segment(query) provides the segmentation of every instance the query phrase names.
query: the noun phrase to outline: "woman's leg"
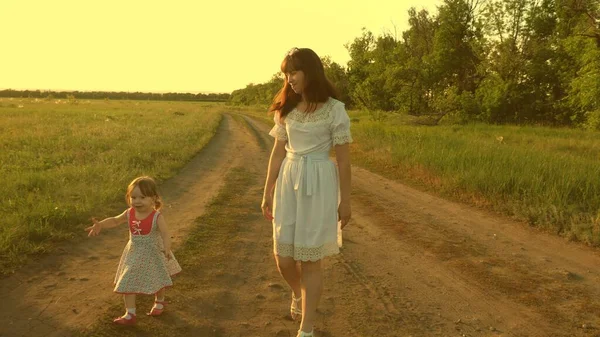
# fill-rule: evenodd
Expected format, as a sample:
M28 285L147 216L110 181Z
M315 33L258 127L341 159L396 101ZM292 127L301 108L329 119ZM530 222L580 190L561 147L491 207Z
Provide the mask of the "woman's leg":
M323 285L323 276L321 266L321 260L313 262L309 261L302 261L301 266L302 301L302 309L303 315L300 330L307 332L311 332L315 323L317 314L316 310L322 293Z
M300 299L301 293L301 282L300 265L291 257L282 257L275 254L275 258L278 270L288 284L292 289L296 297Z

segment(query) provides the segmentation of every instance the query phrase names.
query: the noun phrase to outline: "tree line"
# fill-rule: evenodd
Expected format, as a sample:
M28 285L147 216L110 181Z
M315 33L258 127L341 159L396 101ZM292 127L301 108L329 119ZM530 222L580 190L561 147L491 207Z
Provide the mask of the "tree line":
M437 121L445 119L455 122L474 122L572 126L600 130L600 0L442 0L434 16L426 10L409 9L408 30L401 33L389 32L377 36L364 28L362 34L346 45L350 58L346 68L324 57L327 75L340 91L341 98L347 105L369 110L435 116ZM269 82L261 84L250 84L245 88L233 91L229 102L236 104L268 104L282 85L282 74L275 74Z
M217 102L228 102L230 98L230 93L212 93L206 94L200 93L196 94L190 93L155 93L133 92L116 92L94 91L51 91L29 90L17 90L7 89L5 90L0 90L0 97L46 98L67 99L98 99L121 100L140 100L171 101L194 101Z

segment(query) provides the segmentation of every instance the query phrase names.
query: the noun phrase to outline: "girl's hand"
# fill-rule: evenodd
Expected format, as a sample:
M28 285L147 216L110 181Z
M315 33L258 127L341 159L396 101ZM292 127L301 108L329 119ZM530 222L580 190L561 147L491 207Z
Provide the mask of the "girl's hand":
M344 203L340 203L340 204L338 208L338 220L341 221L341 228L344 228L348 223L351 217L351 210L350 203Z
M171 260L172 256L170 252L170 250L164 250L163 252L167 260Z
M87 231L88 231L88 237L92 236L96 236L100 233L102 225L98 222L96 218L92 218L92 220L94 223L94 225L89 227L84 230Z
M265 218L266 219L270 221L274 220L273 219L272 210L273 201L273 197L272 193L268 193L263 196L263 199L261 205L262 213Z

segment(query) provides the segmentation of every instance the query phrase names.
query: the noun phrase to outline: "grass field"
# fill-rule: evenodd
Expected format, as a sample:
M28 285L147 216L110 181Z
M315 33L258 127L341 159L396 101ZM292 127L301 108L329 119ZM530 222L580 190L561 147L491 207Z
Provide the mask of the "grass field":
M353 158L354 162L390 177L418 184L435 193L489 208L526 221L534 226L594 245L600 245L600 148L600 133L577 130L528 127L481 125L427 127L423 126L395 125L387 123L360 120L353 125L353 133L356 143L353 148Z
M146 174L156 177L159 182L171 176L205 145L215 132L222 113L245 114L272 124L272 120L262 108L229 107L222 104L132 101L95 101L16 99L0 99L0 194L0 274L7 274L29 256L51 250L59 241L76 236L92 215L99 217L110 215L122 205L125 186L135 176ZM366 112L350 111L354 141L352 148L353 162L381 174L453 199L477 205L524 220L534 226L594 245L600 244L600 134L578 130L529 127L479 125L455 126L415 126L413 121L395 115L377 122Z
M99 217L110 215L116 210L115 205L122 206L126 186L134 177L144 174L154 176L159 182L172 176L204 146L214 134L220 120L222 104L136 101L95 101L16 99L0 99L0 193L3 197L0 201L0 274L8 273L31 254L42 253L52 248L56 242L77 235L92 215Z

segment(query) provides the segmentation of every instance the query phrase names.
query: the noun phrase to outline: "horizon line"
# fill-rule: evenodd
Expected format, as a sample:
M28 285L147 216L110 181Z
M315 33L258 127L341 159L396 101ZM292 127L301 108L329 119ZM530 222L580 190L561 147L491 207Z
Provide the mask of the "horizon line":
M124 90L83 90L75 89L77 90L69 89L43 89L35 88L37 89L25 88L0 88L0 91L6 90L25 91L34 91L47 92L51 91L56 92L100 92L115 93L119 92L134 93L139 93L162 94L170 93L183 94L231 94L231 92L204 91L150 91L144 91L138 90L134 91Z

